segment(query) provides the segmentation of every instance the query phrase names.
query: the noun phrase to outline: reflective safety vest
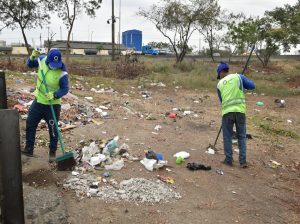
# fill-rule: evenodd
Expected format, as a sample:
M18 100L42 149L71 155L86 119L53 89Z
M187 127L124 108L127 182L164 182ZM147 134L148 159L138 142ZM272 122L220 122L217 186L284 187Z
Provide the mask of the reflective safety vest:
M50 70L48 66L47 66L45 62L47 57L44 57L41 61L41 66L43 70L48 88L49 92L53 92L54 93L58 90L60 89L59 82L60 78L67 73L60 69L54 70ZM38 69L38 76L35 94L38 103L40 103L46 105L51 105L45 95L46 91L40 67ZM54 99L53 101L52 99L52 104L61 104L61 99Z
M239 74L230 74L225 77L219 81L218 85L217 89L218 88L221 94L222 102L222 116L228 113L232 112L236 112L245 113L246 111L245 96L243 90L243 85L242 80Z

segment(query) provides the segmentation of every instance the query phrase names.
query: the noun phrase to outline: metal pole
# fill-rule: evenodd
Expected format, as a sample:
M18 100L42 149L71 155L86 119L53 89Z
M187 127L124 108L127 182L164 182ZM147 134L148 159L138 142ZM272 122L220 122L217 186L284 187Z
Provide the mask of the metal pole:
M119 44L118 49L119 47L119 53L118 51L119 55L121 51L121 42L120 38L121 32L121 0L119 0L119 31L118 38Z
M114 8L114 0L112 0L112 61L116 60L115 59L115 23Z
M9 110L0 110L0 121L1 125L0 132L0 166L2 187L1 208L2 221L4 224L9 223L15 224L24 223L24 207L23 200L22 177L21 163L20 142L19 119L19 113L15 110Z
M7 99L6 88L5 73L4 71L0 71L0 109L7 109Z

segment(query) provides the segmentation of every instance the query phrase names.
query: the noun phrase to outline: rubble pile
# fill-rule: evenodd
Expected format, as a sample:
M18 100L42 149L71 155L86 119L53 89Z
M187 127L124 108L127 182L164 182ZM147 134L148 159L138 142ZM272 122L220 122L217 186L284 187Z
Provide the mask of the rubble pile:
M181 195L170 188L161 181L159 180L154 181L141 178L133 178L126 180L121 181L119 184L114 180L110 180L109 182L106 182L104 186L99 187L100 181L96 181L100 179L88 174L84 174L76 177L72 177L72 176L65 180L64 187L67 189L75 190L77 197L83 197L87 196L92 197L98 197L99 199L111 202L112 201L126 201L142 203L149 203L170 202L181 198Z

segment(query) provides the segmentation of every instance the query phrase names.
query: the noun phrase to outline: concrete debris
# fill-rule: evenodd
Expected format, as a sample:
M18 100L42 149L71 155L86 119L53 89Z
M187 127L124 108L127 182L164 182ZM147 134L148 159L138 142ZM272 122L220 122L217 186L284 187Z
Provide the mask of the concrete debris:
M25 215L26 223L56 223L65 224L69 223L68 220L68 214L66 206L61 196L55 192L47 190L42 189L38 189L24 185L24 203L25 207L24 211Z
M165 185L162 181L158 180L154 181L141 178L132 178L128 180L122 180L119 185L115 180L111 180L106 183L99 182L99 180L97 184L94 183L97 182L97 178L89 174L85 174L75 177L72 176L64 181L64 188L74 190L76 194L76 196L81 198L88 197L97 197L102 200L109 201L125 201L141 203L156 203L169 202L180 199L181 195L172 189ZM105 186L99 186L100 184Z

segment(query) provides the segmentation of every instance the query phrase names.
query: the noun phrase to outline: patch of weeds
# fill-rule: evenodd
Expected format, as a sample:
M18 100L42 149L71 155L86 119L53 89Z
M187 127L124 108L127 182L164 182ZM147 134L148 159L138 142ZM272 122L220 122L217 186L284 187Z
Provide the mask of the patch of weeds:
M174 67L178 69L179 71L184 72L190 72L194 70L195 69L195 65L194 61L190 60L186 60L184 61L183 61L174 65Z
M300 139L300 137L297 133L290 131L279 128L272 127L268 124L263 123L259 125L259 126L265 133L273 135L277 135L281 136L288 137L298 140Z

